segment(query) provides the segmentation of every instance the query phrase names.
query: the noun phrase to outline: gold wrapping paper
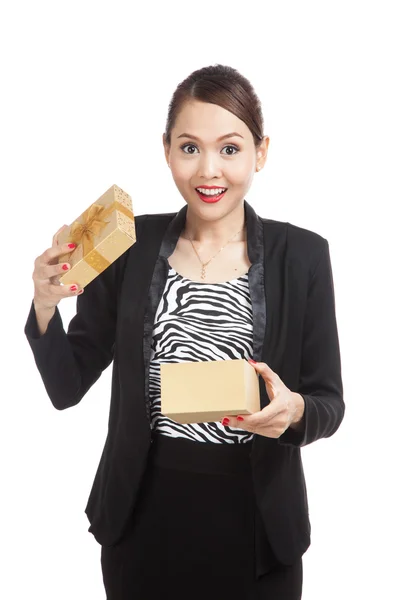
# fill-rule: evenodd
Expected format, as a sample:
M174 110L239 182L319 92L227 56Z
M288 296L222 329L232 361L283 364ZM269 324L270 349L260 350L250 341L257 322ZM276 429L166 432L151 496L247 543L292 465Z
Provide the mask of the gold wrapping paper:
M102 272L136 242L136 235L131 197L118 186L113 185L69 226L58 234L57 239L59 245L72 242L78 245L74 250L63 255L58 258L59 263L68 262L71 267L69 271L59 277L59 282L65 285L74 283L83 288Z

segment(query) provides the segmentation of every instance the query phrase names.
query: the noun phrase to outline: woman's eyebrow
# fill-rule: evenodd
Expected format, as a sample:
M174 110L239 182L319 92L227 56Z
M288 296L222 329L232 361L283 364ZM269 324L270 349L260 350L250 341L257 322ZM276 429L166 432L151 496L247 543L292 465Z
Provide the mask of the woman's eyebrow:
M244 140L243 136L236 132L232 132L230 133L229 133L219 137L216 141L220 141L227 138L236 136L240 137ZM187 137L188 138L194 139L198 141L202 141L197 136L186 133L182 133L181 135L177 136L177 138Z

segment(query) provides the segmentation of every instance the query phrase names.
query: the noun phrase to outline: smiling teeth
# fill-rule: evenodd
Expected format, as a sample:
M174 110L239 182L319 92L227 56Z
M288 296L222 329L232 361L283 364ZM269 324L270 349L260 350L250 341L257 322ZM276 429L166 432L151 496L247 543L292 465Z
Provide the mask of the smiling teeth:
M228 188L212 189L213 190L202 188L196 188L198 191L205 195L211 195L209 196L218 195L224 192Z

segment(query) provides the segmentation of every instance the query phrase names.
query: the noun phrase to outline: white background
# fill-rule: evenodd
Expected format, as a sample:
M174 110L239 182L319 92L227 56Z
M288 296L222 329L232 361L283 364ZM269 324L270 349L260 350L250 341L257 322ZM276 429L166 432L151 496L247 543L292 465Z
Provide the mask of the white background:
M398 466L399 407L398 224L395 216L399 199L399 21L395 17L395 2L318 1L288 2L171 2L138 8L131 2L3 2L0 12L1 93L2 295L3 360L1 417L1 564L0 597L5 599L104 600L99 545L92 536L84 509L106 436L111 382L111 365L77 407L57 412L47 396L23 332L33 294L33 260L51 245L53 233L73 220L115 182L133 197L134 214L178 211L184 204L164 159L162 143L168 104L177 84L194 70L215 63L230 65L249 78L261 100L270 147L266 166L255 178L247 199L259 215L314 230L329 240L334 278L346 405L346 417L337 433L302 449L310 505L312 544L304 556L304 600L398 598L399 523ZM75 312L76 299L68 299L59 304L65 328Z

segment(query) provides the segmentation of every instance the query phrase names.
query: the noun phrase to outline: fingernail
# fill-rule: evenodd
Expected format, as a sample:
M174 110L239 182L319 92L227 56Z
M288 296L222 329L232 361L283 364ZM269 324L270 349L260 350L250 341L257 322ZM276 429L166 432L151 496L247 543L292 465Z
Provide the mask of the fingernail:
M247 358L248 362L249 362L253 364L257 364L257 362L252 359L249 358L248 360Z
M70 290L72 291L76 291L78 289L76 285L72 285L71 287L70 285Z
M243 421L244 420L243 417L239 416L237 416L237 420L239 421Z
M68 270L69 268L70 267L66 264L63 264L62 269L64 270Z
M73 243L69 243L68 246L70 248L75 248L76 246L77 245Z
M229 424L230 420L228 418L224 418L222 422L223 425L225 426L225 425Z

